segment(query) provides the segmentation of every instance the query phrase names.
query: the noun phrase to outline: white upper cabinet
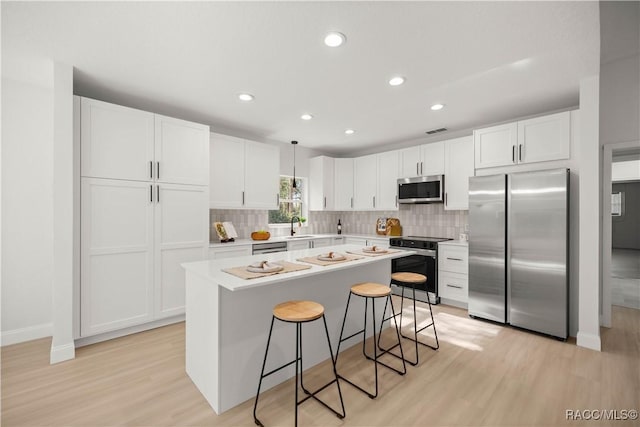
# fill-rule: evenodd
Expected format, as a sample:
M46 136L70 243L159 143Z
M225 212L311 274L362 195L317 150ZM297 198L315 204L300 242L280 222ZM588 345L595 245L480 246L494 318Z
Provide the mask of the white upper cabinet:
M278 208L279 180L279 151L277 147L266 144L249 141L229 136L210 133L210 208L241 208L274 209Z
M335 179L334 186L335 191L334 198L334 204L335 210L342 211L353 209L354 173L354 160L351 158L334 158Z
M155 115L155 146L156 176L157 182L186 184L207 186L209 182L209 127L204 125L159 115Z
M250 141L245 141L245 148L244 178L245 189L244 206L253 208L264 209L279 209L280 152L278 148L267 144Z
M376 208L377 185L378 180L377 173L377 155L373 154L356 158L354 160L354 209L359 210L372 210Z
M440 142L430 143L399 150L399 159L400 161L398 177L404 178L420 176L440 175L444 174L444 150L445 152L444 142Z
M209 149L209 126L154 114L87 98L81 98L81 176L90 177L187 184L207 186L209 181L208 153Z
M210 140L210 182L209 186L210 194L210 207L240 208L243 207L244 178L244 169L245 145L244 140L228 136L211 133Z
M527 163L565 159L569 159L570 155L570 111L560 113L547 116L530 119L518 122L518 159L519 163Z
M567 159L570 157L570 111L559 113L492 127L474 130L475 158L475 168L482 168Z
M335 159L325 156L320 156L309 159L309 209L314 211L333 210L335 206L335 192L334 188L335 170Z
M420 175L421 149L420 145L403 149L399 151L400 163L400 177L404 178L421 176Z
M154 114L87 98L81 98L81 175L89 177L110 178L142 181L152 179L154 164Z
M495 126L474 131L475 157L475 168L482 168L509 165L517 163L516 149L517 143L517 123L511 123L509 124Z
M399 151L390 151L377 154L377 175L378 179L377 186L377 195L375 209L380 210L393 210L398 208L398 202L397 195L398 187L397 183L399 164Z
M468 210L468 189L469 177L474 176L474 151L473 136L468 136L445 141L445 210Z
M421 145L421 164L420 166L421 176L440 175L445 174L445 143L442 141Z

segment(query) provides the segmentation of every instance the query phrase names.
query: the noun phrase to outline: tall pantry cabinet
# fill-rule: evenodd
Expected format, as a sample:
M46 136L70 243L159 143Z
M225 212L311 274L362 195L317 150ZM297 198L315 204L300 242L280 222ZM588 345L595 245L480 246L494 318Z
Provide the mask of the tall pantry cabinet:
M81 98L80 119L81 182L80 279L80 336L84 337L184 314L184 275L180 263L206 259L208 246L209 126L189 122L86 98Z

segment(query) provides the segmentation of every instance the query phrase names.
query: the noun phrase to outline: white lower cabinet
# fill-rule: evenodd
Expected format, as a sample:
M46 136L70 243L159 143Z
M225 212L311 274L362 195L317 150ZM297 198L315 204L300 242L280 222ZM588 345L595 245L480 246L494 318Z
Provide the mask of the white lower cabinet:
M438 291L440 296L445 302L466 307L468 300L468 246L464 245L447 243L438 244Z
M81 178L81 316L80 335L84 337L145 323L157 319L184 313L184 275L180 263L205 259L208 242L208 187L92 178Z
M290 251L304 249L309 249L310 247L310 241L305 239L306 240L291 240L287 242L287 251Z
M244 256L248 256L252 255L252 244L246 245L220 246L209 248L209 259L212 260L237 257Z

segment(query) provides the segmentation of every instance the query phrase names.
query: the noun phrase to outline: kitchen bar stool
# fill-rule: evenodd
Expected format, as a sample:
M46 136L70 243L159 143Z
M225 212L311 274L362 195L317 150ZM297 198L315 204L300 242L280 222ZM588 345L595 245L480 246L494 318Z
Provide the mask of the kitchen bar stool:
M324 314L324 308L322 305L312 301L289 301L276 305L273 310L273 314L260 378L253 411L255 425L263 426L262 422L258 419L256 414L262 381L266 377L281 370L294 363L296 364L295 403L295 424L297 427L298 421L298 406L310 398L314 399L333 412L341 419L345 417L345 410L337 374L326 321ZM313 392L309 392L304 386L303 381L302 348L302 324L314 321L320 318L323 320L334 376L333 380ZM288 323L294 323L296 326L296 359L290 362L265 374L265 369L268 352L275 319ZM334 383L336 383L340 399L342 409L342 413L339 413L317 397L315 395ZM298 375L300 378L300 386L307 396L303 400L298 401Z
M352 286L348 298L335 359L337 364L341 343L361 333L363 334L363 344L362 351L365 358L374 362L375 380L375 393L373 394L339 374L338 377L366 394L372 399L377 397L378 393L378 364L386 367L401 375L406 374L406 365L402 357L402 370L397 369L378 360L382 353L389 351L383 349L381 354L377 354L376 347L379 347L379 336L376 342L375 298L386 298L385 306L390 301L391 295L391 290L389 286L373 283L366 282ZM365 298L364 328L344 338L343 337L346 320L352 295ZM367 311L369 299L371 300L373 327L373 349L374 353L373 358L366 353L365 348L367 325ZM395 324L395 330L398 341L392 348L399 346L402 355L402 348L400 334L397 322L395 320L396 316L392 306L393 317ZM382 333L382 326L379 332Z
M401 336L414 342L416 355L415 362L405 359L404 354L398 355L389 351L398 345L394 346L384 351L398 358L402 358L415 367L419 362L418 343L434 350L439 350L439 343L430 299L427 292L427 301L431 318L431 323L418 329L416 311L416 305L415 290L416 286L426 284L427 277L421 274L406 272L398 272L391 275L392 282L398 282L402 285L401 302L401 310L397 315L393 309L393 303L391 303L392 312L392 316L385 318L388 300L385 304L385 308L383 314L383 322L400 315L400 331L402 327L402 323L404 303L404 297L405 287L409 286L412 288L414 332L413 337ZM435 340L435 346L422 342L418 340L418 333L433 325Z

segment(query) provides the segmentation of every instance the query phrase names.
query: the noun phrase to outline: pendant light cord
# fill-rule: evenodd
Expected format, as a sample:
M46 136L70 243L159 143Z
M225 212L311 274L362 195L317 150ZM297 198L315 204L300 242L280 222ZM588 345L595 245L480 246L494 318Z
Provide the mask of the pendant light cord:
M293 179L292 188L297 188L296 181L296 174L295 170L296 160L296 145L299 143L296 141L291 141L291 143L293 146Z

